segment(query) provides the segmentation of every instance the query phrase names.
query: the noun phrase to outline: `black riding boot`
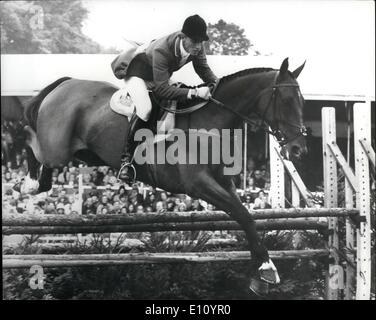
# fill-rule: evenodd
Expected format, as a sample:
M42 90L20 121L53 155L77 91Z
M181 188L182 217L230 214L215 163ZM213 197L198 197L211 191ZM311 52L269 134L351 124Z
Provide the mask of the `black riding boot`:
M121 162L119 171L118 175L118 179L120 179L129 184L131 182L135 179L135 169L131 162L133 155L138 143L134 141L134 137L137 130L145 126L145 122L142 120L134 113L131 118L128 131L127 137L127 141L125 147L121 156Z

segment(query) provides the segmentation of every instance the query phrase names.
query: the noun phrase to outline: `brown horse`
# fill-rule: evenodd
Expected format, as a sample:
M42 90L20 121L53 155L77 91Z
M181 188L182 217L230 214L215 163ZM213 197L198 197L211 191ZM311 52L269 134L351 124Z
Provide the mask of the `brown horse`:
M62 167L74 157L84 161L89 165L107 165L119 169L121 151L124 146L128 123L127 118L112 111L109 106L110 97L118 88L108 83L67 78L62 78L43 89L26 110L26 118L30 124L24 128L28 134L28 144L32 150L29 154L30 171L28 177L20 185L23 191L29 191L33 188L40 192L51 189L52 168ZM190 114L177 114L175 127L186 131L190 129L230 129L241 128L244 121L249 121L252 114L264 124L270 126L272 132L286 149L292 159L296 159L306 152L303 121L303 109L304 101L296 80L303 68L304 64L292 72L288 71L288 59L285 58L279 70L265 68L244 70L223 78L219 82L212 101L202 108ZM149 164L136 164L137 180L150 184L174 193L184 193L204 200L227 213L241 225L247 236L253 261L253 268L257 268L262 279L269 283L279 283L278 272L269 258L268 253L257 234L254 221L239 199L231 176L224 174L224 164L181 163ZM252 280L250 288L258 294L266 289L259 277ZM39 164L43 164L38 183Z

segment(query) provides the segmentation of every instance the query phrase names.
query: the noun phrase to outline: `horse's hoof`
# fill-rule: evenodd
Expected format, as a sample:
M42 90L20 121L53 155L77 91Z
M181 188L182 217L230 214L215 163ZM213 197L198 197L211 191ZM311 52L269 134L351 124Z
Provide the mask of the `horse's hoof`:
M270 258L268 262L264 262L259 269L259 271L260 279L268 283L273 284L277 284L281 281L280 280L277 270L272 261Z
M253 278L251 278L249 289L255 294L260 297L265 297L268 295L269 291L269 284L259 279Z

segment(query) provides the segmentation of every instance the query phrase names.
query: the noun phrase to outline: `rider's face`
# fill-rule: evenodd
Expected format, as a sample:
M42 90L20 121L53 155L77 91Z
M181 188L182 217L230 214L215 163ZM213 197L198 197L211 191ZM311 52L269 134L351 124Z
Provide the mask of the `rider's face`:
M183 40L183 45L185 50L190 54L196 56L194 55L198 55L202 47L202 42L201 41L197 42L188 37L184 37Z

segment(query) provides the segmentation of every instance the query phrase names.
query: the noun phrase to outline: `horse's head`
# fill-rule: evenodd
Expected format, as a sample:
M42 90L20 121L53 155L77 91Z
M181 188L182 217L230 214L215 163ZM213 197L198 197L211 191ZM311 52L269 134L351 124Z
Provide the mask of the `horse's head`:
M263 119L270 127L273 134L277 139L279 143L283 148L284 155L293 160L299 160L303 154L307 153L306 140L306 130L303 124L303 112L304 100L299 87L297 80L296 80L304 67L305 63L291 73L288 69L288 57L283 62L273 84L267 88L260 94L260 98L258 102L258 110Z
M14 190L21 193L30 194L35 194L38 192L39 184L38 180L35 180L29 177L31 176L27 175L15 183L15 185L11 188Z

